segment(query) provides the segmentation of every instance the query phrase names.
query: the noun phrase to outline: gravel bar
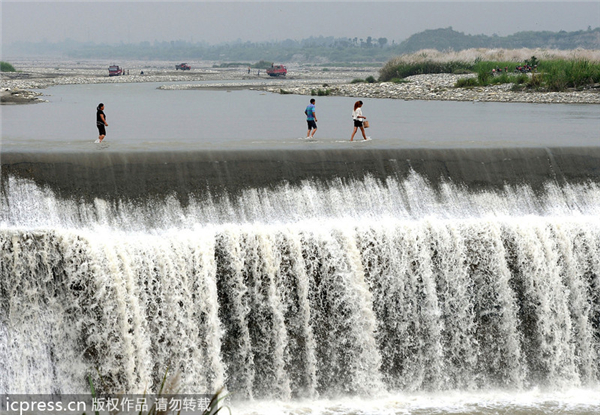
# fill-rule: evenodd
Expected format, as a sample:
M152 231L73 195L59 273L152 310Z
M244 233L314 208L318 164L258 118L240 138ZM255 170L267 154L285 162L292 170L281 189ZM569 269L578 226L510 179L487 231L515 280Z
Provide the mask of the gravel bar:
M29 91L33 89L42 89L56 85L108 83L132 83L145 82L168 83L160 86L160 90L207 89L246 89L288 94L311 95L320 92L327 95L363 98L375 98L390 99L537 103L559 103L600 104L600 85L596 84L587 89L556 92L512 91L512 84L506 84L483 87L454 88L457 79L476 75L431 74L410 76L402 83L350 83L355 79L364 79L369 76L378 77L377 70L370 68L334 68L330 69L301 67L288 69L288 77L280 79L268 77L264 72L260 74L254 69L249 75L245 69L199 68L193 67L192 71L175 71L169 62L148 69L138 64L129 66L129 75L108 77L106 69L88 68L73 68L62 62L63 67L41 67L33 65L15 73L0 73L0 93L2 104L11 104L44 102L41 92ZM212 81L206 84L189 84L197 81Z

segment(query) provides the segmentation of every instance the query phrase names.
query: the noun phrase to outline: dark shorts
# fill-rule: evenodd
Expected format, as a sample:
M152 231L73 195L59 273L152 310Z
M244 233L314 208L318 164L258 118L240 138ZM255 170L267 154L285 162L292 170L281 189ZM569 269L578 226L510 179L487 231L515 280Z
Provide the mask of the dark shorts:
M315 121L313 120L307 120L308 129L317 129L317 125Z
M101 124L97 124L97 127L99 131L99 135L106 135L105 125Z
M353 120L354 124L354 127L361 127L363 126L363 122L358 120Z

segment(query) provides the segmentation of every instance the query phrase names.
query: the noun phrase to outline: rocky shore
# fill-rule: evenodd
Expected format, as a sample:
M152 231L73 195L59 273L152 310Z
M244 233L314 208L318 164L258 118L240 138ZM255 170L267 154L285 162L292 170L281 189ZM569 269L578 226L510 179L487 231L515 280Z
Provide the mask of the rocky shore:
M40 102L49 102L39 97L43 95L43 94L39 92L25 90L18 88L9 88L0 90L0 104L24 104Z
M600 84L592 88L580 91L552 92L512 91L512 84L505 84L483 87L455 88L457 79L476 75L427 74L429 75L417 75L405 78L406 83L376 83L372 84L364 83L321 86L317 88L329 95L348 96L363 98L379 98L413 100L477 101L488 102L552 103L600 104ZM286 92L298 93L307 95L311 94L311 90L305 87L287 88ZM280 92L273 88L264 89L271 92Z
M311 95L319 94L323 95L356 97L361 98L379 98L413 100L477 101L488 102L552 103L600 104L600 85L581 91L551 92L512 91L512 84L505 84L483 87L458 88L454 87L458 79L475 75L429 74L425 75L417 75L406 78L404 83L350 83L334 79L323 82L306 81L302 82L292 81L287 83L275 82L261 84L240 82L231 84L193 85L180 84L176 85L161 86L160 89L194 89L217 88L236 89L243 88L267 91L273 93Z
M184 89L248 89L287 94L346 96L360 98L380 98L391 99L502 102L600 104L600 85L580 91L550 92L512 91L512 84L507 84L484 87L456 88L455 84L458 79L475 75L432 74L410 76L402 83L350 83L355 79L364 79L370 76L377 78L378 74L376 70L359 68L351 69L342 68L330 69L307 67L289 68L288 78L277 80L255 70L249 74L242 68L226 69L205 67L193 69L184 73L170 68L171 63L164 63L147 69L139 64L131 64L128 75L113 77L108 77L106 71L93 68L45 67L33 66L17 73L2 73L0 79L1 104L11 104L44 102L43 93L31 91L31 89L42 89L55 85L103 83L121 83L144 82L167 83L158 87L163 90ZM190 84L199 81L212 81L204 84Z

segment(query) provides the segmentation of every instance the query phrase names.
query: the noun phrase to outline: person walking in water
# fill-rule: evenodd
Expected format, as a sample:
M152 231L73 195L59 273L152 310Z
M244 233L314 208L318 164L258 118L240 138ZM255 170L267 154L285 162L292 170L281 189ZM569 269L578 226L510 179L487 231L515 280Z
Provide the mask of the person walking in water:
M100 103L97 108L97 127L99 131L99 137L97 141L98 143L102 142L106 135L106 131L105 126L108 126L104 112L104 104Z
M307 117L308 130L306 138L314 138L314 134L315 134L317 130L317 126L316 122L317 122L315 106L315 99L311 99L309 104L306 108L305 113ZM312 130L312 135L311 133Z
M367 118L362 115L362 110L361 110L363 103L362 101L357 101L354 105L354 109L352 113L352 117L354 125L354 129L350 141L354 141L353 140L358 128L361 130L364 140L367 140L364 129L363 122Z

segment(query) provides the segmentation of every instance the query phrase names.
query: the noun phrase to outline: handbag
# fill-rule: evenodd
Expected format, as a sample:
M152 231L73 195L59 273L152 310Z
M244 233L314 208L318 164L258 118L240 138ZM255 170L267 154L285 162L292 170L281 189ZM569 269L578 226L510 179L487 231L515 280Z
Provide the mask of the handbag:
M363 127L365 128L369 128L369 121L367 120L366 119L363 123Z

